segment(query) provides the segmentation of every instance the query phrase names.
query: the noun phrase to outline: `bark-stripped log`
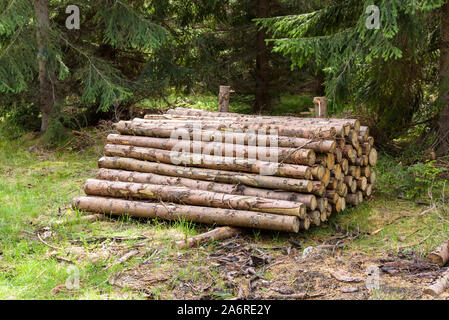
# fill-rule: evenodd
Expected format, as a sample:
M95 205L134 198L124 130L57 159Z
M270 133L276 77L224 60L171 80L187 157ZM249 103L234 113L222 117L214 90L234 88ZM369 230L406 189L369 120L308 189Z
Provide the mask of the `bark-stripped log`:
M199 235L191 237L185 240L180 240L175 243L175 247L179 249L188 249L192 248L197 247L206 243L235 237L241 234L243 231L237 228L227 227L220 227Z
M154 203L131 201L116 199L97 197L77 197L72 202L73 208L84 211L115 215L126 215L143 218L158 219L175 221L178 220L183 220L191 222L232 226L291 232L297 233L300 228L300 219L294 216L287 216L256 212L236 210L193 206Z
M104 180L152 184L176 186L183 186L193 189L209 191L213 192L247 196L296 202L305 204L309 210L315 210L317 206L317 201L315 196L310 194L303 194L291 192L286 192L255 188L246 186L242 184L230 184L211 182L179 177L174 177L161 175L150 173L135 172L109 169L100 169L97 175L97 179Z
M109 143L113 144L166 150L190 153L198 153L223 157L232 157L248 159L255 159L272 162L277 162L312 166L315 162L316 157L314 151L310 149L288 148L273 147L251 146L238 145L229 143L213 142L207 142L147 137L110 134L107 139Z
M443 274L444 275L440 278L433 284L424 290L424 293L427 294L431 295L435 298L439 296L448 289L449 289L449 270L448 270Z
M320 226L321 224L321 212L317 211L311 211L307 213L310 218L312 226Z
M169 202L199 206L208 206L216 208L220 208L263 212L276 214L297 216L304 219L306 210L305 205L300 203L287 201L227 194L201 190L191 189L186 187L123 182L109 181L89 179L84 186L84 190L87 195L108 197L148 199Z
M209 169L199 168L189 168L165 164L118 157L104 157L99 160L99 167L102 168L153 173L177 177L182 177L201 180L235 184L242 184L254 187L276 190L281 190L292 191L302 193L311 193L314 188L315 182L304 180L265 176L254 174Z
M345 199L347 204L353 205L356 206L362 203L363 201L363 196L362 192L356 192L358 193L350 194L346 195Z
M243 125L238 123L230 122L223 123L219 121L215 122L198 122L193 124L188 122L184 123L175 122L171 124L162 122L158 123L132 122L127 122L121 121L116 127L120 132L120 128L125 128L136 133L141 132L145 132L145 130L153 130L163 126L165 130L170 130L170 135L179 129L184 129L196 131L209 130L228 131L232 132L261 133L272 135L286 136L309 139L319 139L323 138L328 139L332 139L337 135L337 131L334 126L316 127L299 127L294 125L268 124L255 124L250 122Z
M259 146L265 147L276 146L287 148L301 148L313 150L317 152L330 153L334 152L336 147L336 142L332 140L327 140L317 139L313 140L287 136L269 135L269 132L251 132L247 133L213 130L195 130L183 128L166 128L158 126L148 127L133 127L127 122L122 121L114 125L121 134L166 138L182 138L186 140L209 142L220 142L240 145Z
M290 164L274 163L264 161L238 158L222 157L170 151L164 150L118 145L107 144L104 149L105 156L116 157L123 157L162 163L204 168L211 169L233 171L245 172L284 177L300 179L311 179L311 167Z
M239 119L239 118L260 119L272 119L272 117L266 117L255 115L250 115L234 113L220 113L194 109L182 108L168 110L167 114L177 116L181 115L186 116L202 117L225 118L233 117ZM345 119L323 118L318 119L316 118L301 118L284 116L276 117L276 118L283 121L313 121L327 123L339 123L348 124L354 129L358 132L360 131L360 122L356 119ZM151 116L147 117L151 119Z

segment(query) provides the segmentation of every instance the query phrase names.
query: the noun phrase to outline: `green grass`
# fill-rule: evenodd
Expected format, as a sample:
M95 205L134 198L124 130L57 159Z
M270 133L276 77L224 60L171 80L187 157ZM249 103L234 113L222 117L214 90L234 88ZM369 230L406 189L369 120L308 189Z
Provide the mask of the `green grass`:
M173 289L182 282L201 283L206 277L213 278L216 284L211 295L218 299L228 298L232 296L223 278L213 266L208 266L208 273L201 271L207 265L206 254L214 250L214 245L205 246L203 251L174 250L169 247L174 239L179 239L205 231L206 227L183 221L170 223L156 220L140 220L124 217L93 223L82 222L79 218L79 213L71 210L69 205L72 198L83 194L81 187L87 178L94 177L102 148L101 142L81 152L67 151L30 153L29 148L37 142L28 135L13 141L0 138L0 299L120 299L124 298L141 299L147 297L139 291L118 288L107 281L115 274L138 265L147 258L151 260L151 273L169 275L170 281L149 287L153 299L174 297ZM374 254L412 250L424 255L446 239L449 232L447 205L437 198L438 208L421 215L429 207L418 203L414 200L399 199L402 190L410 185L410 177L406 167L393 158L382 156L376 169L378 176L377 190L373 198L359 207L352 209L332 218L325 226L301 233L294 237L306 246L312 246L331 237L339 228L361 234L347 245L346 250ZM92 262L88 259L78 259L68 252L75 246L81 247L87 254L97 252L102 248L100 244L89 241L93 237L117 236L134 237L140 235L151 237L150 247L158 248L158 253L150 252L146 255L106 269L119 257L114 255L109 261ZM249 236L252 242L269 248L287 245L292 235L281 233L254 230ZM62 261L58 257L73 261L80 271L80 288L76 290L51 290L67 282L69 263ZM43 243L36 236L36 231L53 233L46 241L50 246ZM123 242L124 249L133 247L137 240L128 240ZM287 99L284 104L291 110L297 104ZM181 263L174 262L180 252L185 255ZM54 225L59 219L68 222L61 225ZM431 203L423 194L421 198ZM269 278L278 276L268 273ZM435 190L436 195L442 190Z
M185 96L173 95L164 100L147 99L141 102L139 105L145 108L160 109L165 108L169 105L172 107L184 107L215 111L218 110L218 98L214 95L202 95L191 95ZM280 96L279 101L273 101L274 105L271 115L297 114L301 112L308 112L309 108L313 108L313 96L305 95L284 94ZM248 96L233 94L230 99L230 111L237 113L252 113L252 97Z

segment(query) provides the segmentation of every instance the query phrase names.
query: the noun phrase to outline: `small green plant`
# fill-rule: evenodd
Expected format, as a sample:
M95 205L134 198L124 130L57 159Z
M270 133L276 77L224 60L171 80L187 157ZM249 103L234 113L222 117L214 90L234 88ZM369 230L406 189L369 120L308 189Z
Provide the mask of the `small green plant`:
M428 161L424 163L418 163L411 166L407 170L411 177L410 183L405 194L406 198L411 199L415 198L425 193L431 188L435 187L437 188L442 187L444 181L438 179L439 175L447 169L435 167L435 161Z

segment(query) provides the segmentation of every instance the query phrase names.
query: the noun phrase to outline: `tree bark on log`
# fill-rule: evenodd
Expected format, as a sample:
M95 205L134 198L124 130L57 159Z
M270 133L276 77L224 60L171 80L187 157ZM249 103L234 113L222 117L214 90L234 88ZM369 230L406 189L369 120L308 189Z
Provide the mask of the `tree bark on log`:
M427 261L437 264L441 267L445 266L449 261L449 242L445 242L439 247L434 251L430 253L427 257Z
M263 188L275 190L282 190L303 193L311 193L314 188L314 181L284 178L237 172L199 168L188 168L172 165L157 163L126 158L114 157L104 157L99 160L99 168L116 169L160 174L170 176L179 177L224 183L236 184L240 183L246 185L259 188Z
M136 118L129 122L134 125L143 126L160 126L176 128L189 128L193 127L197 130L203 129L226 131L233 131L241 132L242 129L252 131L264 131L268 132L273 131L280 135L282 135L305 138L324 138L327 136L330 138L338 136L341 137L346 137L349 126L340 124L320 123L304 123L293 121L287 123L276 119L260 121L249 119L239 120L241 121L221 119L203 120L149 120ZM352 137L347 137L349 142L357 146L357 139L354 141Z
M305 205L300 203L287 201L219 193L208 191L192 189L186 187L122 182L109 181L89 179L84 186L84 190L87 195L121 198L130 198L147 199L199 206L208 206L218 208L253 211L263 212L275 214L296 216L304 219L306 210Z
M442 277L435 282L435 283L424 290L424 293L427 294L431 295L435 298L439 296L449 288L449 270L444 273Z
M171 124L162 122L156 123L130 122L123 122L117 127L125 125L134 132L145 132L145 130L153 130L162 126L171 133L177 130L182 129L198 131L211 130L234 132L255 133L259 133L267 135L274 135L310 139L320 139L325 138L332 139L336 136L337 132L334 126L318 127L305 127L299 128L293 125L288 126L279 124L260 124L248 122L249 123L243 125L235 122L227 122L223 123L219 121L209 123L205 122L189 123L179 124L181 123L175 123Z
M315 210L317 206L317 201L315 196L310 194L302 194L298 193L277 191L266 189L262 189L249 187L242 184L237 185L204 181L179 177L173 177L155 174L107 169L100 169L97 175L97 179L111 181L132 182L136 183L181 186L187 187L193 189L209 191L213 192L247 196L296 202L305 204L309 210Z
M222 113L196 109L191 109L179 107L177 108L168 110L166 114L173 115L190 116L201 117L224 118L228 117L245 118L253 119L256 118L269 119L273 117L265 116L253 115L233 113ZM341 119L329 118L325 119L309 118L301 118L286 116L279 116L275 118L280 120L284 120L287 122L294 120L297 121L319 121L325 123L337 123L348 124L354 129L358 132L362 130L361 129L360 122L356 119ZM365 133L368 127L364 127Z
M315 163L316 156L314 151L310 149L287 148L277 147L248 146L229 143L213 142L207 142L184 140L161 138L145 137L124 135L110 134L107 138L108 142L114 144L141 147L174 151L180 151L188 153L198 153L223 157L233 157L247 159L256 159L264 161L271 161L272 158L278 162L311 166Z
M115 124L115 128L122 134L146 136L151 137L172 138L174 134L176 138L189 139L193 141L216 142L230 143L232 144L256 146L264 146L268 147L273 145L285 148L298 148L311 149L317 152L330 153L334 153L336 146L336 142L332 140L313 140L300 138L281 136L271 136L266 134L233 132L213 130L206 130L194 131L187 129L177 129L174 131L171 129L167 129L156 126L148 128L132 128L129 123L122 121Z
M127 215L142 218L158 219L175 221L182 220L199 223L262 229L298 233L300 226L300 221L297 217L247 211L204 207L180 205L152 203L131 201L98 197L77 197L72 202L72 208L84 211L115 215Z
M287 177L291 178L308 180L312 177L311 167L305 166L278 163L247 159L213 156L163 150L157 149L107 144L104 149L104 155L112 157L121 157L169 164L182 165L192 167L196 167L219 170L235 171L253 173L269 176Z
M243 231L237 228L227 227L220 227L199 235L191 237L185 240L177 241L174 246L179 249L188 249L192 248L197 247L206 243L221 240L232 238L237 236L241 234Z

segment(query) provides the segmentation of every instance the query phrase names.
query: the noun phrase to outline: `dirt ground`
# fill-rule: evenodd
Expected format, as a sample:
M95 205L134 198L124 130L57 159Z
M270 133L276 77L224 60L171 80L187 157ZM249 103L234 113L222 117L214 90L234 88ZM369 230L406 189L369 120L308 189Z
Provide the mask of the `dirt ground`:
M335 234L314 247L303 248L298 240L292 238L278 247L262 238L257 240L249 234L204 247L179 251L166 248L166 244L158 246L149 235L130 247L115 242L99 243L97 248L86 255L82 249L73 249L70 255L79 260L87 259L91 262L102 258L108 269L108 256L117 256L116 263L124 262L131 257L136 257L140 262L111 276L107 281L124 294L132 292L146 299L314 299L348 300L433 299L422 291L442 274L440 268L419 258L413 252L379 255L371 255L350 249L350 242L356 236L349 234ZM438 299L449 300L449 291L439 297Z

